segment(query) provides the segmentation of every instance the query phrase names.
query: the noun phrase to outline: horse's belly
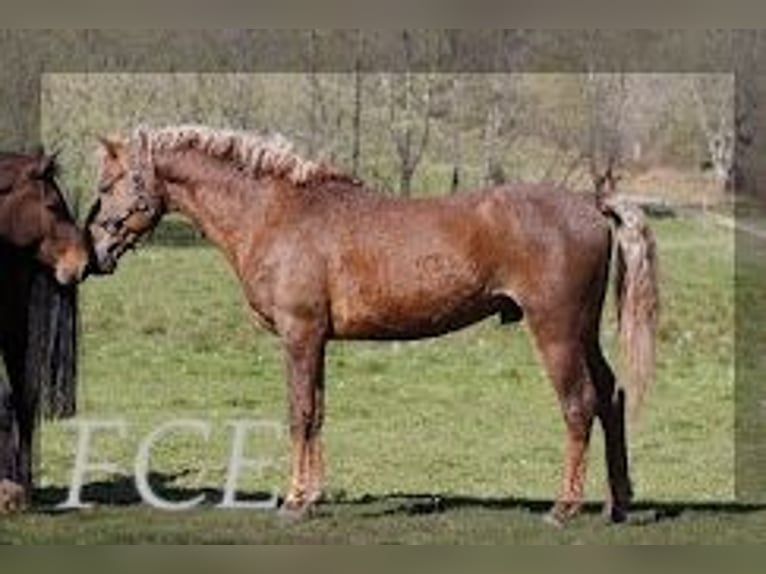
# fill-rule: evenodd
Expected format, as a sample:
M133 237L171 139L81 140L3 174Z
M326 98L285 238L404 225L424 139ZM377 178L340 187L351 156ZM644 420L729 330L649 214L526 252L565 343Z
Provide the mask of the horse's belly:
M344 339L390 339L405 340L438 336L473 324L499 311L497 300L485 294L473 294L469 296L449 297L431 297L424 295L412 297L397 297L382 292L380 297L350 299L332 304L333 318L333 337Z
M488 254L493 252L481 242L481 233L425 221L410 233L370 233L371 239L339 249L340 253L329 260L329 292L334 336L342 338L389 339L412 339L439 335L474 323L498 311L491 289L496 282L496 265Z

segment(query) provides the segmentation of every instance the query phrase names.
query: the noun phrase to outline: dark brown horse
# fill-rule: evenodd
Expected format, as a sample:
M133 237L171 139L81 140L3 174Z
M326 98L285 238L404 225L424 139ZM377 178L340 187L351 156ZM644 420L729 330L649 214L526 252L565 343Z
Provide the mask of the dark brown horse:
M74 410L76 311L76 295L73 286L83 275L90 259L84 235L77 227L56 182L56 161L43 153L33 155L0 153L0 352L9 381L0 381L0 511L16 507L30 493L33 482L33 439L39 407L52 416L70 416Z
M623 520L631 495L625 437L624 400L600 348L599 329L612 252L612 222L615 226L618 249L618 294L622 336L628 353L629 385L639 398L652 374L657 299L653 239L638 208L612 202L598 210L593 198L543 186L513 185L435 199L401 199L371 191L335 169L300 158L282 138L190 126L137 130L129 140L104 140L98 200L90 212L89 227L100 272L113 272L119 257L171 210L186 214L223 252L237 273L256 318L283 341L289 394L292 472L283 512L301 515L321 496L323 465L320 437L324 411L324 360L326 343L332 339L412 339L437 336L498 314L506 321L527 320L562 407L567 433L562 490L550 516L559 525L575 514L582 502L586 451L594 418L599 417L605 432L609 488L607 509L612 520Z

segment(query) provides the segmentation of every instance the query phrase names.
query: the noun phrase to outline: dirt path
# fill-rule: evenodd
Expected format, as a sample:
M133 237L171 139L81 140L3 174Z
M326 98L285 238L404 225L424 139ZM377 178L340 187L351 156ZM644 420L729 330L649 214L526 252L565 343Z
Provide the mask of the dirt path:
M717 225L756 237L760 240L766 241L766 230L762 227L749 223L738 221L734 218L714 213L708 213L708 215Z

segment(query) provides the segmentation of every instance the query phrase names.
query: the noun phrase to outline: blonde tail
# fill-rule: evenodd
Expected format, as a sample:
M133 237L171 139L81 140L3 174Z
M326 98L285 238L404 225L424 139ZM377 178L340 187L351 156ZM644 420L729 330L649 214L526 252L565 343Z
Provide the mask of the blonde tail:
M625 382L628 398L628 409L632 419L636 419L643 404L646 393L654 380L655 370L656 337L659 311L659 299L656 242L641 207L617 198L604 201L601 209L616 222L616 299L620 344L626 376Z

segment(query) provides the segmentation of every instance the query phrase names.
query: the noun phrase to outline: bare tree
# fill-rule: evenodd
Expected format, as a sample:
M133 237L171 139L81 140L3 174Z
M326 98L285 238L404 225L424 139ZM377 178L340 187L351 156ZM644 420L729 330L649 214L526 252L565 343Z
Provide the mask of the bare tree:
M347 107L345 103L348 96L345 79L339 75L320 72L320 36L318 30L310 30L309 35L308 50L306 56L306 79L308 83L308 97L306 145L308 154L313 157L320 156L332 162L336 162L343 139L344 128L347 118Z
M416 78L412 70L413 58L413 38L407 30L402 35L402 42L404 62L404 71L396 76L384 75L383 81L388 93L388 109L389 131L399 160L399 190L402 195L410 195L414 176L422 158L430 135L432 110L433 80L431 74L423 74Z
M624 136L623 129L627 96L627 83L625 74L621 73L611 74L601 74L589 72L586 77L586 99L588 119L588 155L592 165L607 163L610 169L623 159Z
M316 155L320 146L321 136L320 131L322 126L326 124L327 118L327 111L323 95L323 91L317 68L318 58L318 32L313 28L309 33L309 45L307 57L307 78L309 85L308 133L307 141L308 153L312 156Z
M362 62L363 62L365 45L364 34L363 30L357 30L356 43L356 48L354 62L354 98L352 120L352 129L351 164L352 173L354 177L358 177L360 173L361 161L361 129L362 125L363 85Z
M489 78L489 90L490 96L484 125L483 146L486 183L497 185L506 182L506 176L498 153L501 131L504 115L504 108L503 101L505 78L492 74Z
M701 128L705 138L710 165L724 190L732 190L734 186L734 158L736 141L735 130L733 77L729 75L717 74L694 75L691 79L691 89Z
M260 100L258 92L253 90L253 76L240 72L227 75L226 88L228 93L222 98L223 108L222 113L227 124L238 129L249 129L255 122L255 112L259 107L256 100ZM252 50L252 34L251 30L230 29L224 31L224 35L230 47L230 51L237 66L241 69L246 69L247 60Z
M764 139L757 128L764 125L764 106L760 104L764 99L766 80L758 71L758 63L766 45L766 36L761 32L750 31L741 33L739 40L736 66L735 113L734 124L735 136L735 153L733 167L733 184L737 192L758 193L764 195L763 182L766 181L764 164L762 160L764 148Z
M450 190L453 194L459 189L462 183L463 155L464 110L465 106L464 82L462 74L458 73L449 74L447 89L447 108L446 112L451 143L450 147L452 168L450 178ZM446 30L440 37L445 47L445 51L439 50L440 62L439 69L442 69L460 58L460 30Z
M515 97L513 73L527 54L527 38L524 32L509 30L496 32L493 57L495 72L487 76L489 98L487 104L483 132L483 146L485 173L485 181L489 184L502 184L507 178L500 154L501 144L508 145L507 136L515 125L512 113L518 113L519 100Z
M452 170L450 188L452 193L456 192L460 187L462 183L463 153L463 134L464 128L462 124L463 94L463 82L461 76L457 74L452 77L450 110L452 122Z

